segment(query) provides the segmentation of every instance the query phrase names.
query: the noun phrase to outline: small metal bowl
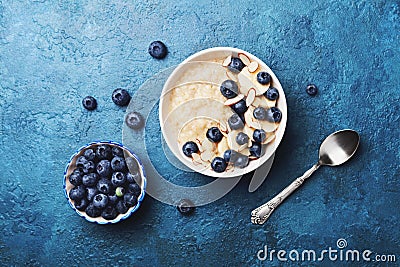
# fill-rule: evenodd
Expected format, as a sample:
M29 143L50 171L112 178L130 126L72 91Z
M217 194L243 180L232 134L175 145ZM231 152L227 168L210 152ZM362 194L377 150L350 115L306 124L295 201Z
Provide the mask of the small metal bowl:
M131 150L119 143L111 141L99 141L90 143L80 148L71 158L64 172L63 187L64 194L67 199L69 204L74 211L80 216L86 219L87 221L99 224L113 224L121 221L131 216L140 206L143 200L145 195L146 185L147 182L144 168L140 160ZM125 159L129 158L133 159L127 164L130 171L132 167L133 168L137 168L140 175L140 180L136 181L141 188L141 192L137 200L137 204L134 206L129 208L127 212L123 214L119 214L115 219L111 220L107 220L101 217L101 216L93 218L87 215L85 211L80 211L76 208L74 204L74 200L69 198L69 194L70 190L75 186L70 183L68 178L73 171L76 167L76 161L78 157L82 155L85 150L91 148L93 149L102 144L108 145L112 147L118 147L122 149L124 153Z

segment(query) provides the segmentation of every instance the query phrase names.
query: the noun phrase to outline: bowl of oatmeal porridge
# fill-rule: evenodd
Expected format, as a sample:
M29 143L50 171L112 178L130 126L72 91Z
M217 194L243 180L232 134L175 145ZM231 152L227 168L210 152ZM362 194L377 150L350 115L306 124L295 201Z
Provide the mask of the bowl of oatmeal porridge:
M169 148L182 163L194 171L213 177L236 177L255 170L269 159L273 154L281 141L285 131L287 119L287 107L285 95L279 80L269 67L262 61L253 55L241 49L226 47L218 47L204 50L189 57L176 67L169 77L164 85L159 106L159 116L162 133Z

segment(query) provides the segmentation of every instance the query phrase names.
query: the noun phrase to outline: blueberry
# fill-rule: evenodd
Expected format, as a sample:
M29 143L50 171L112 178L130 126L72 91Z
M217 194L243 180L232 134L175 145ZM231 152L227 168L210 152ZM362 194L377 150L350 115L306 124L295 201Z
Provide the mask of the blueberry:
M75 201L78 200L79 200L85 197L85 190L83 186L81 185L78 186L73 188L72 188L69 193L69 198Z
M253 114L254 118L258 120L266 120L267 116L267 114L266 110L262 107L258 107L254 109Z
M82 171L86 174L91 173L95 171L95 165L93 161L87 161L89 162L85 163L82 169Z
M92 201L94 196L98 194L99 192L97 188L98 187L86 187L86 197L91 203Z
M132 174L131 172L127 172L129 173L126 173L126 181L129 183L136 183L136 181L139 181L140 177L140 176L139 172L135 172Z
M120 186L116 188L115 191L115 195L118 197L122 197L125 193L125 188L121 186Z
M115 187L121 186L125 183L126 179L126 177L124 173L120 172L114 172L112 175L111 180L111 184Z
M245 65L240 58L234 57L232 57L231 60L230 64L228 65L228 69L235 73L237 73L241 71L244 67Z
M234 150L226 150L223 155L225 162L227 163L231 162L231 157L233 161L233 158L234 160L235 154L238 153Z
M86 214L90 217L94 217L92 218L99 217L101 214L101 210L99 208L95 207L93 203L90 203L85 210Z
M193 153L197 153L199 150L199 149L196 143L192 141L188 141L183 145L182 150L186 157L191 157Z
M220 88L221 94L225 97L229 99L236 97L238 93L238 87L237 83L232 80L226 80L221 84Z
M247 111L248 107L246 105L246 101L242 99L238 102L232 105L231 106L231 107L236 113L240 115L241 114L243 114Z
M163 42L159 41L154 41L149 45L148 52L152 57L157 59L161 59L165 58L168 52L166 45Z
M233 164L235 167L244 168L247 166L248 166L249 160L248 156L244 155L240 153L236 153L232 158L233 162Z
M236 141L239 145L243 145L248 143L249 139L248 135L242 132L238 133L236 137Z
M77 186L82 184L82 175L80 171L78 170L80 169L76 169L70 174L69 179L69 181L72 185Z
M259 143L253 142L252 145L249 150L250 150L250 154L253 156L257 157L257 158L261 157L262 151L262 145Z
M219 157L216 157L212 160L211 165L212 169L216 172L220 173L224 172L227 166L227 164L223 158Z
M102 145L97 146L96 151L96 155L99 160L106 159L111 159L112 153L111 147L110 146L105 144L100 144Z
M97 186L96 186L98 191L104 194L108 194L110 192L112 185L112 184L109 179L105 178L103 178L98 181Z
M271 79L271 77L269 73L267 72L259 72L257 75L257 80L260 84L265 85L270 83Z
M122 149L122 148L116 146L112 146L112 155L115 156L124 157L124 153Z
M133 184L129 184L128 187L128 192L129 192L136 196L137 198L141 193L141 189L139 185L135 183L131 183Z
M97 102L95 98L91 96L87 96L82 100L82 104L84 108L90 111L91 111L97 108Z
M111 220L115 219L118 215L118 213L116 209L111 205L109 205L105 207L101 214L102 217L107 220Z
M133 194L128 192L129 193L124 194L124 202L130 207L132 207L136 205L138 201L137 200L137 196Z
M111 168L115 171L126 171L127 167L126 166L125 159L122 157L116 156L112 159L111 164Z
M134 130L138 130L144 127L145 123L145 121L143 117L140 113L136 112L131 112L127 114L125 118L125 122L128 127Z
M306 91L309 95L314 96L318 93L318 89L316 85L314 84L310 84L306 87Z
M115 194L110 194L112 195L108 195L108 205L112 205L115 206L118 202L121 199Z
M81 198L83 199L76 200L74 204L75 208L79 210L80 211L84 211L89 204L89 201L85 198Z
M223 137L223 136L218 127L212 127L207 130L206 136L211 142L215 142L216 143L221 141Z
M276 107L271 107L273 108L268 109L266 113L266 117L268 121L277 123L281 121L282 115L281 111Z
M124 214L128 211L129 207L125 201L124 200L121 200L116 204L116 208L119 213Z
M279 92L276 88L272 87L270 87L264 94L265 97L270 100L275 100L279 98Z
M179 201L177 205L177 208L180 213L184 215L188 215L194 212L195 210L195 206L192 201L191 201L187 199L183 199Z
M115 104L119 106L127 106L129 103L131 99L131 97L128 92L124 89L118 88L114 90L112 94L112 99Z
M98 174L96 173L91 173L87 174L82 177L82 181L83 185L91 187L96 185L99 178Z
M97 173L102 177L106 177L110 176L112 171L111 168L111 164L109 160L103 159L105 160L102 160L97 164L96 169Z
M101 209L102 209L107 206L108 202L108 197L104 194L100 193L96 195L95 195L92 202L94 206L95 207Z
M242 120L238 114L236 113L235 113L228 119L228 123L229 127L233 130L237 130L242 129L244 128L244 124Z
M266 134L264 130L262 129L256 129L255 131L254 129L253 136L253 140L258 143L260 143L264 142L266 138Z
M94 150L89 148L90 149L86 149L83 154L84 157L89 161L94 161L96 156Z
M76 161L76 166L82 169L84 166L88 161L85 156L81 155L83 156L79 156Z

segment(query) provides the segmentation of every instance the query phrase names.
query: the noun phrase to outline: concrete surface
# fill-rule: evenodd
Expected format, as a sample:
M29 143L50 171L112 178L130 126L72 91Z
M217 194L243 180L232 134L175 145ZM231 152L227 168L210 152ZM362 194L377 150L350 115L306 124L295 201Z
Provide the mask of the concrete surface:
M400 232L398 227L400 195L399 107L400 97L400 1L257 1L144 1L34 0L30 1L0 0L0 181L0 266L83 266L87 265L142 266L239 266L283 265L275 256L274 262L257 260L257 252L267 245L269 249L321 251L330 247L337 249L338 238L346 239L348 249L371 250L374 254L395 254L398 262L387 264L394 267L400 263ZM70 156L81 146L94 140L105 139L120 141L124 110L115 106L111 100L111 91L118 87L127 88L132 95L154 73L176 64L197 51L214 46L233 46L249 51L266 62L280 79L287 96L289 112L286 134L277 152L272 170L263 185L254 194L247 191L249 177L245 177L229 194L214 203L201 207L190 217L182 217L176 209L147 197L138 213L126 221L113 226L101 226L88 223L74 213L63 196L62 187L63 172ZM336 168L322 168L278 209L264 226L251 225L249 215L251 210L277 193L316 161L319 144L329 133L343 128L352 128L360 132L362 140L360 148L354 159L344 166ZM152 40L163 40L170 50L166 60L154 60L147 53L147 47ZM99 106L95 112L86 112L81 105L81 98L90 94L97 98ZM160 136L158 121L153 118L147 128L153 131L147 142L157 144ZM326 260L322 262L305 261L287 262L294 266L332 265L349 263ZM316 97L310 97L304 91L310 81L321 89ZM184 183L189 175L178 173L170 179ZM163 156L153 152L153 159L163 168ZM371 262L368 266L378 266L379 262Z

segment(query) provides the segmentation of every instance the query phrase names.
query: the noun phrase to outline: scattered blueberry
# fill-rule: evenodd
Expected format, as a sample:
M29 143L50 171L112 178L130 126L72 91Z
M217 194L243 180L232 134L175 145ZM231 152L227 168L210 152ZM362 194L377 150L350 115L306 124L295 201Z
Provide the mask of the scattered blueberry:
M102 217L107 220L111 220L115 219L118 215L118 213L116 209L111 205L109 205L105 207L101 214Z
M138 171L136 171L133 173L130 172L126 173L126 181L129 183L135 183L137 182L135 181L140 179L140 175Z
M107 176L111 175L112 170L111 169L111 164L109 160L105 159L103 159L97 164L96 169L97 173L102 177L109 177Z
M112 148L112 155L115 156L124 157L124 153L122 149L120 147L114 146Z
M79 200L85 197L85 190L83 186L81 185L76 187L75 187L70 190L69 194L69 198L75 201L78 200Z
M221 94L225 97L229 99L236 97L238 93L238 87L237 83L232 80L226 80L221 84L220 88Z
M122 197L124 195L125 191L124 187L120 186L116 188L115 191L115 195L118 197Z
M93 203L90 203L85 210L85 211L88 216L93 218L98 217L101 215L101 211L100 209L95 207Z
M123 214L127 212L129 208L129 207L124 200L120 200L116 205L116 208L119 213Z
M141 189L139 185L135 183L131 183L133 184L129 184L128 187L128 192L129 192L136 196L137 198L141 193Z
M221 141L223 137L223 136L218 127L212 127L207 130L206 136L211 142L215 142L216 143Z
M227 164L223 158L219 157L216 157L212 160L211 165L212 169L216 172L220 173L224 172L227 166Z
M122 157L116 156L112 159L111 164L111 168L115 171L126 171L127 168L126 167L125 159Z
M318 89L316 85L314 84L310 84L306 87L306 91L309 95L314 96L318 93Z
M243 145L248 143L249 139L248 135L242 132L238 133L236 137L236 141L239 145Z
M236 113L235 113L228 119L228 123L229 127L233 130L237 130L242 129L244 128L244 124L242 120L238 114Z
M109 179L105 178L101 178L98 182L96 187L98 191L104 194L108 194L110 192L112 185L112 184Z
M91 173L87 174L82 177L82 181L83 185L91 187L96 185L99 178L98 174L96 173Z
M96 151L96 155L99 160L106 159L111 159L112 153L111 147L110 146L105 144L100 144L102 145L97 146Z
M254 118L258 120L266 120L267 114L266 110L262 107L258 107L254 109L253 114Z
M262 151L262 145L259 143L253 142L252 145L249 150L250 150L250 154L253 156L257 157L257 158L261 157Z
M247 111L248 107L246 105L246 101L242 99L238 102L232 105L231 106L231 107L236 113L240 115L241 114L243 114Z
M122 172L114 172L112 175L111 180L111 184L115 187L121 186L125 183L126 179L126 177L124 173Z
M127 114L125 118L125 122L128 127L135 130L138 130L144 127L145 121L143 117L140 113L136 112L131 112Z
M92 202L94 206L95 207L101 209L102 209L107 206L108 202L108 197L104 194L100 193L96 195L95 195Z
M85 198L81 198L83 199L76 200L74 204L75 208L79 210L80 211L84 211L89 204L89 201Z
M124 197L124 202L130 207L132 207L136 205L138 201L137 200L137 196L133 194L128 192L129 193L124 194L123 199Z
M177 205L177 208L180 213L184 215L188 215L194 212L195 208L195 206L192 201L191 201L187 199L183 199L179 201Z
M199 149L196 143L192 141L188 141L183 145L182 150L186 157L191 157L193 153L197 153L199 150Z
M86 195L87 199L91 202L93 200L94 196L98 194L100 192L97 189L97 187L86 187Z
M223 155L223 157L226 163L227 163L231 162L231 158L233 159L235 154L238 153L234 150L226 150Z
M149 45L148 52L152 57L157 59L161 59L165 58L168 52L166 45L163 42L159 41L154 41Z
M264 94L265 97L270 100L275 100L279 98L279 91L274 87L270 87Z
M253 140L258 143L263 143L266 138L266 134L264 130L262 129L256 129L255 131L254 129L253 136Z
M281 111L276 107L271 107L273 108L268 109L266 113L266 117L268 121L277 123L281 121L282 115Z
M82 184L82 175L78 169L75 170L70 174L69 179L70 183L75 186L78 186Z
M241 71L245 66L245 65L240 58L234 57L232 57L231 60L230 64L228 65L228 69L235 73L237 73Z
M82 100L82 104L84 108L90 111L91 111L97 108L97 102L95 98L91 96L87 96Z
M260 84L265 85L269 83L270 83L271 79L271 77L269 73L267 72L259 72L257 75L257 80Z
M129 103L131 99L131 97L128 92L124 89L118 88L114 90L112 94L112 99L115 104L119 106L127 106Z

